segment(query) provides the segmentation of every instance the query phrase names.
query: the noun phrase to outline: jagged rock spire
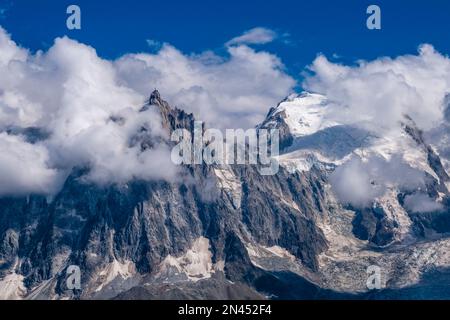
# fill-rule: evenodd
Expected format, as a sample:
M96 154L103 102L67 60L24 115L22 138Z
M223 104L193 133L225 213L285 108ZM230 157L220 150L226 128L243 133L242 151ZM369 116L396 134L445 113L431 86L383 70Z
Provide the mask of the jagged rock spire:
M140 111L142 112L148 110L149 108L149 106L155 105L161 108L165 103L161 98L161 96L158 90L156 88L150 95L149 99L147 101Z
M159 91L156 88L151 94L146 104L142 107L140 111L143 112L147 110L152 106L156 106L160 113L163 127L168 129L171 132L178 128L184 128L192 132L193 128L194 120L193 114L189 114L177 108L171 108L167 102L161 98Z
M157 104L157 105L161 104L161 97L159 92L156 88L151 94L149 99L148 102L149 105L153 105Z

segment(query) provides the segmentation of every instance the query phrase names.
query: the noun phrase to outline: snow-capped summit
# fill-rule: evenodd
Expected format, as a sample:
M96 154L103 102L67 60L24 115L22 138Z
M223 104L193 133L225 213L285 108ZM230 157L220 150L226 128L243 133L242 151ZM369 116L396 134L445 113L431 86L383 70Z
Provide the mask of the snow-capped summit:
M337 123L330 121L327 115L329 111L329 100L323 95L304 91L299 94L291 94L274 108L271 108L266 118L261 125L257 126L260 128L273 129L275 128L280 130L280 138L281 148L285 149L291 146L296 138L310 135L325 128L337 125Z
M293 161L296 163L295 167L309 170L311 163L317 160L324 163L332 163L336 164L355 150L366 145L367 140L369 133L360 127L339 123L332 117L332 109L334 106L330 100L323 95L309 92L301 92L303 93L290 95L286 99L279 103L277 107L271 109L266 119L259 127L270 129L275 128L280 130L280 145L283 155L280 160L289 159L289 164ZM304 163L306 160L307 164L300 165L299 162Z
M328 104L328 99L323 95L306 92L297 95L293 94L280 103L274 111L273 115L282 114L284 120L288 126L292 135L295 136L303 136L311 134L321 129L332 126L337 124L327 120Z
M428 165L428 151L418 144L405 129L403 124L399 122L398 130L388 131L377 131L374 126L366 123L338 123L333 109L337 106L324 95L307 92L303 92L299 94L292 94L279 103L277 107L271 109L266 119L259 127L264 128L276 128L280 130L280 141L283 155L281 159L295 160L295 162L304 161L312 157L320 162L338 165L348 160L353 155L366 159L372 156L380 157L387 160L396 155L400 155L412 166L432 174L433 170ZM412 121L405 117L404 122ZM408 127L415 127L414 122ZM305 167L310 169L310 164Z

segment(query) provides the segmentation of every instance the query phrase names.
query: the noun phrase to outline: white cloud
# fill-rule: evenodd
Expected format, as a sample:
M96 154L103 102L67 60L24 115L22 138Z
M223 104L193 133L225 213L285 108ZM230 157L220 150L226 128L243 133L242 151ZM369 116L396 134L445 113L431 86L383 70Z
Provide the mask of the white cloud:
M360 159L356 158L355 160L350 161L336 169L330 177L330 182L334 191L341 202L345 204L350 204L356 207L364 207L368 205L377 197L382 195L382 190L380 190L380 186L375 184L370 175L366 170L364 165Z
M401 56L394 59L388 58L380 58L370 62L363 61L353 67L332 63L325 56L318 56L310 67L313 74L307 77L304 83L304 87L310 90L324 94L336 104L334 112L328 116L342 123L366 122L380 130L392 130L399 127L399 122L403 120L405 114L409 115L422 129L427 130L437 125L443 119L442 106L444 98L450 87L450 59L436 52L432 46L424 45L419 48L419 54Z
M404 202L404 206L410 211L416 213L421 213L434 212L441 211L443 208L442 204L439 203L430 198L428 195L421 193L414 193L414 194L406 196Z
M330 62L324 55L319 55L310 67L311 73L306 75L303 85L306 89L326 95L330 102L330 107L326 116L329 121L362 127L378 137L401 141L403 135L401 122L405 122L405 115L411 117L420 129L424 131L427 138L431 139L433 144L438 143L441 135L435 132L434 128L449 129L440 126L444 121L444 103L450 90L450 59L437 52L429 45L421 45L417 55L406 55L395 58L379 58L370 62L362 61L355 66L348 66ZM365 162L356 159L338 168L332 176L331 182L339 198L344 202L357 206L369 205L375 198L383 194L389 185L414 188L414 183L423 183L423 178L414 170L407 167L399 160L399 156L394 156L391 160L371 159ZM427 201L424 206L434 207ZM414 201L414 207L418 206Z
M24 175L22 171L9 170L8 178L0 178L0 194L12 193L51 192L57 188L63 175L75 166L88 166L92 169L86 179L100 184L126 182L133 178L150 179L175 179L178 170L170 161L169 147L162 143L144 152L138 146L130 144L139 128L146 127L154 138L164 135L158 113L151 109L143 113L137 112L154 87L173 105L194 113L197 119L206 121L208 126L222 128L252 127L262 120L269 109L290 93L296 82L284 70L283 64L276 55L253 49L242 43L262 43L276 37L266 32L247 32L227 47L228 54L225 58L208 51L195 55L186 55L167 43L154 54L128 54L115 61L102 60L93 48L66 38L58 38L48 51L34 54L16 45L0 27L0 133L11 127L40 127L51 133L49 138L36 144L27 143L24 138L2 134L3 144L11 154L2 158L6 168L15 162L18 168L29 167L33 174ZM422 46L419 55L399 57L395 59L383 58L351 67L331 63L324 56L319 56L311 67L313 74L306 78L305 87L327 95L335 104L334 111L327 115L340 123L369 122L371 127L393 130L405 114L409 114L422 128L428 128L442 119L442 102L450 84L450 61L429 46ZM362 205L380 194L391 183L408 186L422 179L398 161L388 164L377 159L367 162L352 162L335 171L333 185L342 201ZM37 160L31 164L28 155L33 155ZM125 121L112 121L111 117L121 118ZM392 178L403 171L402 178Z
M85 179L100 184L126 182L134 178L175 180L177 169L170 161L170 148L163 144L156 144L153 149L142 151L139 145L133 146L129 143L142 126L151 129L150 136L154 138L165 134L161 127L159 113L151 109L145 112L138 112L146 98L134 90L120 84L114 64L98 57L94 49L67 38L58 38L48 52L39 52L33 56L13 43L2 29L0 32L0 121L0 131L12 127L40 127L51 133L49 138L37 144L26 143L23 139L2 134L2 150L5 154L0 159L0 167L8 172L0 177L0 194L52 193L56 191L62 175L67 174L74 166L89 166L91 170ZM115 122L111 120L111 116L120 116L125 121Z
M38 127L49 133L49 138L36 144L27 143L24 138L1 134L2 151L8 149L8 154L0 158L0 166L9 173L0 177L0 194L54 193L71 168L86 166L90 168L89 174L83 179L100 184L123 183L135 178L175 180L179 175L178 168L170 160L170 148L164 143L158 143L151 149L141 150L140 146L132 143L137 132L144 126L153 141L163 141L168 133L162 130L158 111L151 109L144 112L138 112L151 91L156 88L173 104L195 112L198 118L209 121L209 127L242 126L253 126L262 119L267 110L290 91L296 81L284 73L282 64L276 56L241 46L229 48L229 57L220 57L210 52L206 52L199 55L186 55L169 45L164 45L161 50L153 54L127 55L115 61L102 60L93 48L64 37L56 39L54 45L46 52L31 53L15 44L4 30L0 28L0 129L0 133L10 128ZM120 118L124 121L113 121L112 118Z
M0 168L0 195L12 195L34 193L50 194L55 192L60 186L63 176L59 171L48 167L49 156L48 151L44 146L39 144L33 145L23 140L23 138L16 136L11 136L5 133L0 133Z
M241 35L232 39L225 44L228 46L248 44L265 44L271 42L277 38L277 33L274 31L266 28L260 27L256 27L245 32Z
M221 58L210 52L194 56L187 56L172 46L165 44L157 54L137 54L124 56L114 63L122 83L142 94L146 94L150 88L158 88L162 94L171 104L182 108L189 112L194 112L197 119L205 121L210 127L227 128L246 128L254 126L263 119L269 108L275 105L284 97L289 94L295 84L294 80L284 72L284 66L276 56L265 52L258 52L246 46L228 47L229 58Z
M399 157L395 156L388 161L382 158L374 156L364 161L358 157L354 157L350 160L342 165L336 168L330 177L330 182L335 193L342 203L351 205L358 208L370 206L375 199L384 195L388 187L397 187L403 190L413 190L424 186L424 174L418 170L411 167L407 164Z

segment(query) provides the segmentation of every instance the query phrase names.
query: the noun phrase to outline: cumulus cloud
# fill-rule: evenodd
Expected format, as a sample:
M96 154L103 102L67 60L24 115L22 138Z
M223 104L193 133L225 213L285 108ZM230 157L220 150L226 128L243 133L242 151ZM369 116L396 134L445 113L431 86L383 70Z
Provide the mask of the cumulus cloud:
M14 196L20 194L34 193L49 194L54 193L60 186L63 176L59 171L48 167L49 157L48 151L43 145L39 144L34 145L27 142L21 137L17 136L11 136L5 133L0 133L0 195L7 195Z
M435 126L443 119L442 111L444 98L450 87L450 59L435 51L431 45L421 45L418 55L407 55L394 58L380 58L370 62L362 61L356 66L348 66L332 63L323 55L318 56L310 67L311 74L305 78L304 87L313 91L324 94L335 103L335 107L329 117L342 123L360 123L364 122L379 130L392 130L399 127L398 123L404 119L404 115L409 115L422 129L427 130Z
M91 169L84 179L99 184L124 183L132 179L164 179L172 181L178 176L178 169L170 160L170 148L163 142L168 134L162 129L159 112L151 108L144 112L139 111L153 88L158 88L164 97L172 104L194 112L199 119L209 121L209 127L252 127L262 119L268 108L276 103L291 90L296 82L284 72L282 62L275 56L265 52L258 52L244 45L235 46L228 48L229 57L222 57L208 51L197 55L186 55L170 45L165 45L158 51L152 54L129 54L113 62L100 58L94 49L65 37L56 39L52 47L46 52L31 53L13 42L8 34L0 26L0 143L5 154L0 159L0 165L5 172L0 177L0 195L39 193L54 193L73 167L87 167ZM48 137L32 144L25 136L11 135L31 126L48 133ZM143 150L136 140L137 135L146 135L156 143L150 148Z
M241 35L232 39L225 44L228 46L248 44L265 44L271 42L277 38L277 33L274 31L266 28L260 27L256 27L245 32Z
M248 128L254 126L263 120L269 108L277 104L280 100L291 92L295 84L295 80L285 73L283 65L279 58L266 52L258 52L244 45L228 48L229 57L225 58L220 57L211 52L207 52L201 55L187 56L172 46L166 43L157 54L139 54L127 55L121 58L114 63L123 84L142 94L148 92L149 88L158 88L163 95L172 105L176 105L189 112L193 112L198 120L206 121L210 127L221 128Z
M178 169L170 163L170 146L156 144L153 149L141 150L141 146L130 144L134 136L145 127L149 135L155 139L167 133L162 130L160 116L156 110L150 109L144 112L139 112L145 97L131 88L121 85L113 63L98 57L94 49L64 37L57 39L48 52L38 52L35 56L16 45L4 31L0 28L0 113L0 143L2 147L0 185L0 195L37 193L50 194L56 192L61 182L73 167L90 167L89 174L83 179L100 184L126 182L134 178L145 179L174 179ZM25 138L6 134L10 128L27 128L36 127L49 132L49 137L37 143L28 143ZM120 117L121 121L111 120Z
M199 54L185 54L167 43L154 53L128 54L114 61L101 59L94 49L65 37L56 39L54 45L46 52L31 53L13 42L8 34L0 28L0 130L3 148L10 153L0 159L7 169L15 162L18 168L29 167L27 171L8 170L9 175L0 179L0 194L52 193L74 166L85 166L91 169L85 179L100 184L126 182L133 178L148 179L175 179L178 170L170 161L169 147L162 143L154 145L152 149L141 150L140 146L132 143L137 133L143 130L157 142L167 133L162 130L158 112L150 109L143 113L139 111L150 91L157 87L165 98L173 105L194 113L197 119L207 122L209 127L224 128L247 128L255 126L262 120L269 109L290 93L296 84L295 80L287 74L281 61L276 55L250 48L247 44L258 44L272 41L276 36L275 32L262 28L254 28L227 43L227 56L220 56L208 50ZM407 113L423 128L428 128L443 118L442 103L450 83L450 61L429 46L422 46L418 55L379 59L353 67L334 64L319 55L310 68L312 73L306 77L304 88L328 95L334 106L327 116L340 123L370 123L372 128L392 130ZM422 181L411 170L400 179L391 178L406 169L399 161L388 163L376 160L351 162L337 169L332 179L338 195L345 202L362 205L371 199L380 195L390 183L411 185L406 176ZM30 143L25 137L5 133L11 128L24 128L39 127L50 135L38 143ZM32 155L36 159L32 164L27 155Z
M416 213L420 213L435 212L443 210L443 206L439 203L432 199L426 194L422 193L414 193L414 194L406 196L404 200L404 205L406 209L412 212Z

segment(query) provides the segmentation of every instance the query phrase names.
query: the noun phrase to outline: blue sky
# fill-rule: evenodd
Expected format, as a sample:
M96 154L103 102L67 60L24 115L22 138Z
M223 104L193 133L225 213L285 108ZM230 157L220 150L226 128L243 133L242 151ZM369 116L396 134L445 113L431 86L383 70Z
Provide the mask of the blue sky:
M17 43L32 50L45 49L51 46L55 37L66 35L96 48L101 57L112 59L129 52L152 51L145 40L170 43L185 53L198 53L208 49L220 54L226 54L224 43L248 29L259 27L271 28L280 35L278 40L258 48L277 54L285 64L290 74L296 76L321 52L334 61L352 63L359 59L371 60L380 56L395 56L407 53L415 53L419 44L430 43L440 52L446 54L450 53L448 34L450 27L450 2L437 0L419 1L402 1L398 0L380 1L351 0L331 1L273 0L257 1L153 1L131 0L124 1L46 0L35 1L21 0L0 0L0 23L12 36ZM369 30L365 27L366 9L369 4L378 4L382 11L382 30ZM66 27L66 7L71 4L80 5L82 12L82 30L69 31Z

